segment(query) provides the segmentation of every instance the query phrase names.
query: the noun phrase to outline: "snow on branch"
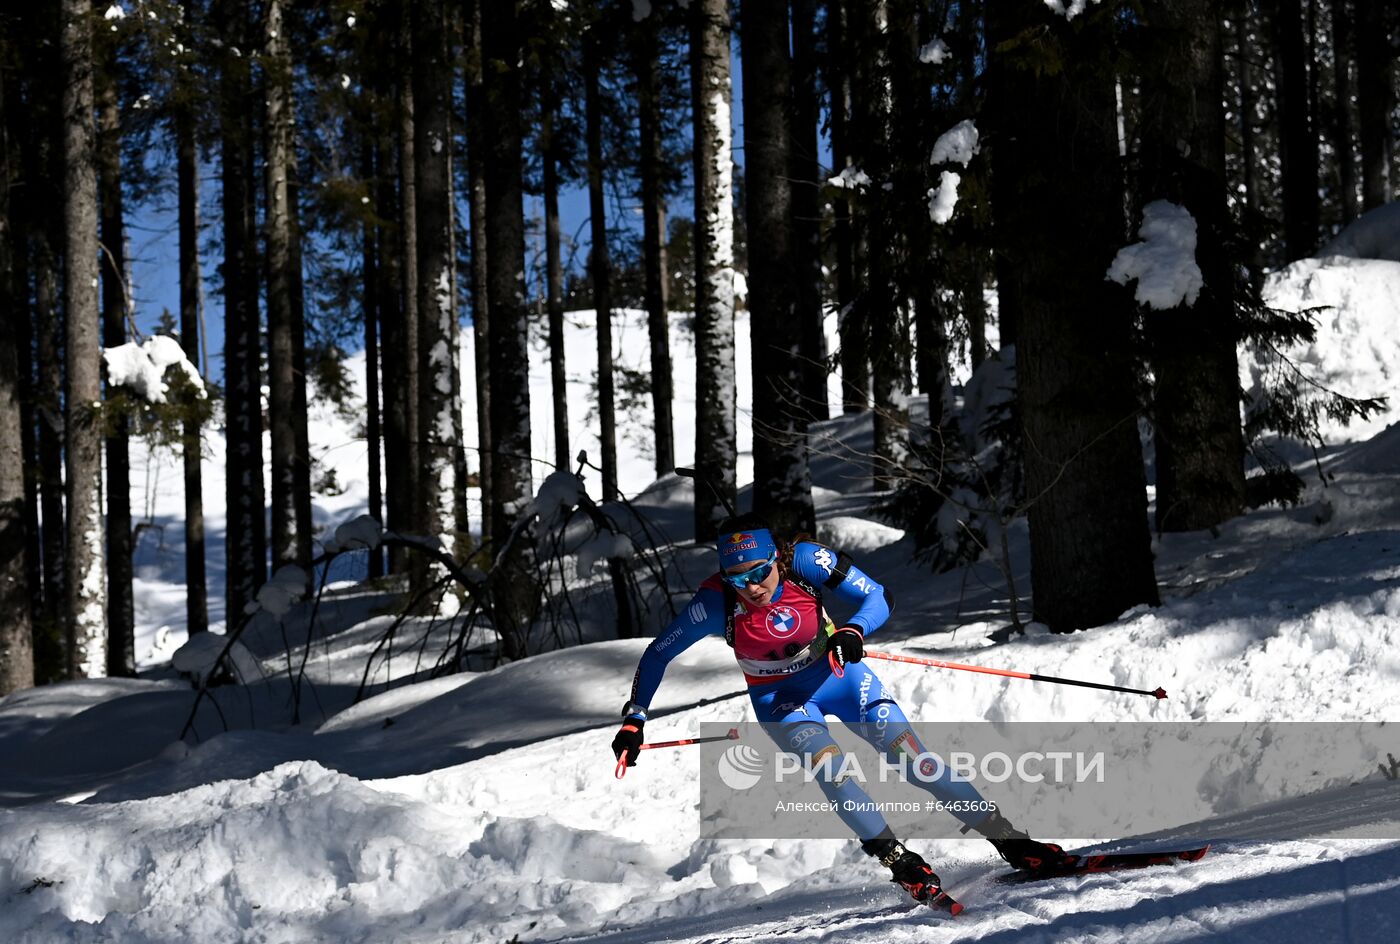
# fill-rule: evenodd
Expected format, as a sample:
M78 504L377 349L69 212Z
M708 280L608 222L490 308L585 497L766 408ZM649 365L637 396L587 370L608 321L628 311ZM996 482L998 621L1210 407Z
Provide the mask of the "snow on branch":
M175 367L183 371L197 391L200 399L207 398L207 393L202 378L187 358L179 342L168 336L156 335L141 343L131 342L103 350L103 359L107 367L109 383L126 387L148 403L165 403L169 387L164 378L168 368Z
M827 182L832 186L841 189L855 190L868 188L872 183L871 178L863 171L851 165L842 170L840 174L829 178Z
M946 61L950 53L948 46L941 38L935 38L920 48L918 55L920 62L926 64L941 64Z
M360 515L338 526L332 538L321 543L325 553L341 552L360 549L373 550L379 546L383 532L381 522L369 515Z
M951 219L957 200L957 190L961 180L960 175L950 171L942 171L939 186L928 191L928 204L931 221L940 224L946 223Z
M1067 4L1062 0L1044 0L1047 7L1052 11L1063 16L1067 19L1072 19L1086 9L1088 0L1072 0ZM1099 0L1092 0L1097 4Z
M1197 239L1197 225L1191 214L1183 207L1164 200L1157 200L1144 207L1142 224L1139 230L1142 241L1120 250L1107 271L1106 278L1124 285L1130 280L1137 279L1136 301L1159 311L1194 303L1203 285L1203 277L1194 257Z
M570 511L580 504L586 494L584 486L578 475L566 469L560 469L550 474L541 485L532 501L527 505L523 513L526 518L537 516L548 531L558 527L565 519Z
M581 576L590 574L599 561L630 558L637 550L628 535L618 532L611 532L600 530L577 548L577 573Z
M268 582L262 585L257 592L256 601L249 604L245 612L255 612L260 609L275 616L284 616L305 594L309 579L307 572L295 565L287 564L279 568Z
M979 133L973 120L967 118L939 136L930 155L930 164L950 163L954 162L966 166L979 151Z

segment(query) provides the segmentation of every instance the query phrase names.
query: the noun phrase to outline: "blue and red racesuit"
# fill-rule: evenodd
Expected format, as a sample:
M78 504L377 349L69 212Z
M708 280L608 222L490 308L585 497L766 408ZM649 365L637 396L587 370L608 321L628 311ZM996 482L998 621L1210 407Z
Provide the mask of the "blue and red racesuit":
M901 709L864 662L849 663L841 677L834 674L826 657L827 640L835 628L816 595L791 578L795 576L812 588L823 587L857 609L842 625L854 627L868 637L891 615L891 596L880 584L828 548L808 541L795 544L791 575L780 582L769 603L755 606L734 594L733 652L745 677L756 717L779 744L811 761L838 748L826 727L826 715L857 725L856 729L876 750L913 757L924 752ZM707 578L687 606L646 649L634 676L628 716L642 721L670 660L704 637L726 634L725 591L720 573ZM870 840L886 830L885 820L853 777L834 784L831 776L839 762L817 766L822 789L848 827L862 840ZM966 826L976 826L988 817L990 808L968 781L951 777L946 768L938 779L914 781L945 801Z

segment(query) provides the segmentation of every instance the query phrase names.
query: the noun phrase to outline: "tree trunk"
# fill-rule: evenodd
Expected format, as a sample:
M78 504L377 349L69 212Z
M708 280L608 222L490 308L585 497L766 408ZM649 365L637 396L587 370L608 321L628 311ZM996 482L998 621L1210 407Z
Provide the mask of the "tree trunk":
M1352 17L1349 0L1332 0L1332 46L1334 58L1334 88L1333 145L1338 172L1339 204L1343 227L1357 216L1357 200L1351 100L1354 92L1351 76L1352 58Z
M6 313L0 320L0 612L5 615L0 621L0 698L35 685L32 639L30 574L27 564L28 548L25 477L28 457L24 451L21 367L28 364L28 351L19 349L20 319L13 314L25 310L19 295L28 288L13 279L16 258L24 249L15 243L11 219L10 191L16 168L12 163L8 131L9 110L13 108L4 74L0 72L0 305Z
M801 350L802 334L796 311L797 291L792 227L791 154L788 107L790 96L789 28L785 3L745 6L740 38L746 71L764 80L744 84L746 197L753 390L754 509L765 516L782 533L812 532L815 528L807 455L808 446L803 393L804 370L793 352Z
M459 536L456 530L456 448L453 405L457 398L454 367L455 279L450 205L452 198L451 68L448 57L448 24L443 0L430 0L413 5L413 72L418 280L417 301L419 320L419 438L424 471L419 511L426 534L438 537L447 553L456 555Z
M1269 0L1277 55L1276 87L1279 127L1285 250L1286 260L1290 261L1311 255L1317 245L1319 224L1318 191L1318 146L1308 107L1309 62L1306 52L1301 0Z
M251 163L252 137L249 120L252 104L249 57L225 47L221 80L221 173L224 261L222 274L225 304L224 356L225 372L225 423L227 442L226 504L227 592L226 621L230 631L238 624L246 607L266 578L266 534L264 516L260 343L257 272L252 215L254 193ZM251 31L246 0L221 0L221 33L232 43L247 48Z
M836 280L843 410L847 414L869 410L869 356L865 327L854 311L858 290L855 237L851 216L848 192L844 189L834 203L833 239L835 244ZM830 119L833 171L839 173L851 165L851 61L847 26L848 11L844 0L827 0L828 47L826 81L830 96Z
M478 436L479 470L478 475L483 543L489 546L493 536L494 440L491 427L490 302L487 269L488 256L486 194L486 159L490 132L484 121L485 110L481 36L481 0L470 0L468 7L469 49L467 75L467 155L468 165L472 315L474 344L476 412Z
M299 281L293 271L294 259L290 185L292 137L291 61L289 39L281 0L269 0L265 14L265 50L264 129L266 137L266 244L269 282L267 291L269 414L271 439L272 515L271 547L273 568L289 564L309 568L310 535L301 532L297 482L298 463L304 461L299 452L296 419L296 387L301 381L296 369L297 335L300 331L293 294Z
M695 209L696 299L695 333L696 355L695 533L697 540L712 539L721 520L726 516L725 503L736 503L736 462L737 452L734 332L734 224L733 216L730 45L731 28L727 0L693 0L691 10L691 73L694 132L693 167Z
M100 257L103 346L111 348L125 344L128 302L121 166L122 135L116 84L116 55L111 43L103 43L101 74L94 79L98 90L98 127L97 150L101 242ZM129 419L120 412L106 419L105 455L106 461L107 648L105 674L115 677L135 676L132 524L130 498ZM114 392L108 384L107 399L112 401Z
M675 466L672 408L673 389L669 334L667 261L666 254L666 208L662 177L665 171L658 80L659 36L656 15L650 15L636 26L639 38L635 61L638 87L641 192L643 221L644 300L648 316L654 432L655 466L657 477L672 473Z
M393 380L384 385L384 424L385 524L394 531L412 532L417 452L417 428L409 421L417 415L416 390L417 358L410 355L409 337L417 339L417 327L407 314L413 290L406 271L407 214L411 214L407 189L400 198L399 184L412 181L412 169L403 170L403 151L394 140L401 131L412 152L412 93L395 85L405 72L400 63L410 60L399 12L373 8L374 27L381 35L381 54L368 71L368 79L384 114L374 134L374 164L379 176L375 181L375 238L379 251L378 292L379 327L384 345L384 378ZM405 549L392 547L389 551L389 570L403 574L409 569Z
M0 265L0 309L11 310L14 326L15 364L20 423L20 449L23 493L22 510L25 584L28 589L28 619L36 637L43 633L44 600L39 511L39 480L36 431L36 386L34 376L34 314L30 301L29 239L36 215L35 181L30 177L24 192L9 195L8 226L10 283L4 281L5 266ZM4 83L0 78L0 119L5 123L0 130L0 164L5 180L26 176L22 141L35 131L35 107L21 103L22 81L14 83L6 97ZM37 662L38 645L31 640L31 661ZM1 209L6 197L0 196ZM6 238L0 232L0 244Z
M608 250L605 203L603 189L602 122L599 39L595 32L603 27L595 24L584 38L583 79L584 83L587 162L591 244L589 258L589 269L596 320L598 408L603 501L617 499L617 471L612 341L611 336L611 267Z
M207 374L210 366L200 356L200 308L202 301L199 250L198 202L199 198L198 155L194 131L192 88L182 86L175 114L175 127L177 146L177 166L181 331L181 343L187 359ZM202 449L200 424L188 418L183 424L182 439L185 510L185 553L187 632L192 635L208 630L208 603L202 494ZM186 17L191 15L190 5L186 3Z
M521 54L522 35L514 3L488 3L482 5L485 123L490 132L486 163L487 287L492 322L490 336L491 428L496 452L491 486L493 534L498 542L504 542L532 497L530 407L528 376L528 313L522 292L525 276L524 218L522 209ZM500 581L493 587L496 623L506 655L512 659L525 654L525 634L538 599L524 541L514 541L501 563Z
M368 514L378 521L383 521L381 415L379 389L380 365L379 342L379 245L376 238L376 226L372 218L366 217L361 225L362 273L362 310L366 387L366 419L369 501ZM373 144L368 136L361 146L361 175L367 186L371 185L376 175ZM369 550L367 565L367 578L373 579L383 575L383 554L379 548Z
M1391 167L1393 140L1390 117L1394 107L1393 74L1395 56L1391 26L1393 15L1386 4L1369 0L1359 0L1356 11L1358 127L1362 166L1362 212L1384 205L1392 200Z
M942 425L943 392L948 383L948 346L946 325L952 318L951 306L942 299L942 285L947 283L951 265L943 259L943 268L936 273L932 262L936 251L932 220L927 212L897 212L890 213L899 238L896 279L898 296L906 311L912 306L915 338L912 351L919 388L927 396L927 426L935 429ZM934 108L930 74L919 60L921 32L919 5L912 0L888 0L889 80L892 91L891 152L906 155L930 153L935 139L935 121L942 127L951 124L951 108ZM926 202L930 182L926 160L903 160L892 167L894 207L919 207ZM913 385L906 381L903 392L907 396Z
M902 213L916 212L899 205L882 185L893 181L877 179L867 192L868 210L862 222L866 245L864 286L857 298L855 310L858 325L868 330L874 430L873 483L878 490L892 487L906 461L908 444L908 414L905 366L908 359L908 346L902 323L908 303L896 289L896 237ZM853 60L857 63L854 78L858 107L852 116L858 166L880 179L880 170L893 167L890 133L890 86L885 36L879 23L885 16L884 2L853 9L848 24Z
M1250 41L1250 10L1253 4L1244 4L1238 13L1236 21L1236 44L1239 69L1240 162L1244 204L1254 215L1262 214L1263 209L1259 187L1259 176L1257 168L1256 125L1256 101L1251 57L1254 48ZM1250 239L1247 262L1251 281L1257 289L1262 287L1264 262L1260 240Z
M1197 221L1197 257L1206 283L1194 305L1146 313L1155 386L1153 415L1157 473L1156 522L1162 531L1191 531L1213 527L1244 512L1244 446L1239 414L1239 388L1234 311L1234 273L1227 242L1231 223L1226 199L1223 49L1221 25L1211 0L1146 0L1143 29L1140 188L1143 203L1163 198L1186 208Z
M557 469L569 469L572 465L568 419L568 400L562 290L562 271L558 193L559 148L555 135L554 119L559 105L555 84L559 79L551 73L546 75L541 93L541 151L543 175L543 196L545 219L546 283L554 437L554 461Z
M290 235L290 266L292 311L293 365L292 406L291 413L295 446L295 462L293 468L293 493L296 512L297 551L303 567L309 573L311 569L313 529L311 499L311 458L310 454L305 333L305 299L302 244L299 203L301 187L297 182L298 168L293 137L289 138L288 159L287 205Z
M988 346L986 334L987 318L987 309L984 291L984 270L974 250L967 286L962 290L962 306L968 321L969 362L974 372L988 356Z
M71 677L99 678L106 672L106 577L102 517L101 399L98 286L98 219L95 144L91 7L85 0L64 0L61 47L65 76L62 111L64 131L63 137L65 254L65 283L67 390L64 414L67 511L67 635Z
M792 77L791 179L797 321L800 326L802 383L805 415L812 420L828 420L826 346L824 327L823 284L821 253L821 235L819 137L820 103L817 88L818 57L816 47L815 0L792 0Z
M400 269L403 273L403 396L409 465L410 487L406 497L406 527L415 534L426 534L427 526L423 521L424 455L419 415L421 407L420 388L424 381L419 372L420 327L419 302L419 186L417 179L416 131L417 116L414 111L413 64L416 51L412 37L412 14L405 8L400 26L399 99L399 210Z
M1145 478L1136 422L1138 412L1131 374L1131 300L1123 288L1105 279L1104 272L1123 243L1123 192L1116 135L1112 55L1113 10L1092 7L1070 24L1038 4L992 4L987 7L988 47L995 51L990 63L989 137L994 145L992 200L1002 259L1001 309L1017 312L1016 373L1023 434L1035 618L1059 633L1106 623L1136 604L1158 602L1146 512ZM1065 65L1061 72L1037 75L1034 56L1049 54Z
M64 328L59 299L58 269L60 262L56 248L62 244L62 218L56 213L44 212L33 228L35 324L37 367L36 412L38 421L37 440L39 462L40 510L42 521L41 543L44 595L43 624L55 635L65 622L66 600L65 506L63 470L62 392L64 367L61 351ZM53 168L59 165L49 141L61 137L47 133L57 127L51 116L56 109L46 109L40 132L33 140L25 176L34 181L37 192L34 205L39 208L59 206L63 196ZM68 661L49 667L66 675Z
M379 129L374 146L376 217L374 231L377 258L376 287L377 292L376 309L381 337L382 411L381 425L385 479L384 509L388 526L394 529L407 519L412 493L412 472L407 466L408 440L413 437L407 425L406 398L403 380L405 363L403 297L405 289L398 231L401 210L397 186L398 170L391 130ZM396 573L405 570L402 549L391 549L388 556L388 571Z

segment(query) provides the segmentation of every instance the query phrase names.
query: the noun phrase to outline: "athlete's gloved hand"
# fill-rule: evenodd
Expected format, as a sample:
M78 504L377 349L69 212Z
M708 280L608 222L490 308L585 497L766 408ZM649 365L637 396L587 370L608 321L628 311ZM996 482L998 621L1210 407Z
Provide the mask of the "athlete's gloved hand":
M627 767L635 766L643 740L643 729L644 721L630 718L625 721L613 740L612 746L615 758L621 758L625 751L627 755Z
M828 645L828 650L835 665L843 671L847 664L861 661L863 657L863 636L859 630L850 626L845 626L831 636Z

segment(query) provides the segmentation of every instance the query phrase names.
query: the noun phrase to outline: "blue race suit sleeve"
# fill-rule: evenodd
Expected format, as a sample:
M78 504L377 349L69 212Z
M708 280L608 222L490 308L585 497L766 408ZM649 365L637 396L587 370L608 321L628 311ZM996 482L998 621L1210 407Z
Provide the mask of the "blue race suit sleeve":
M893 597L889 591L854 565L849 556L813 542L800 542L794 547L793 570L803 579L827 592L833 592L842 600L857 606L856 612L840 624L854 626L867 636L883 625L894 609Z
M725 634L724 592L703 586L692 598L687 606L645 650L636 670L631 691L630 703L644 710L648 708L670 661L705 636Z

